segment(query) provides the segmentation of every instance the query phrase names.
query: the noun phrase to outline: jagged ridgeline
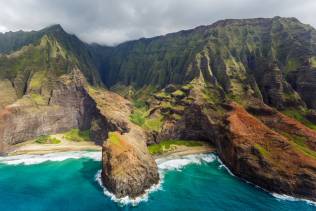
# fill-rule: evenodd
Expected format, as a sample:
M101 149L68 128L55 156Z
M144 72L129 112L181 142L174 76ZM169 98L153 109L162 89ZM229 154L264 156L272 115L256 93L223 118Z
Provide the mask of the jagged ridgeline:
M311 108L316 108L316 99L310 98L311 94L315 94L316 70L316 31L311 26L300 23L297 19L277 17L270 19L224 20L208 26L201 26L194 29L175 33L149 39L142 39L121 44L111 50L103 60L101 68L102 80L110 87L118 84L129 85L139 88L148 85L163 87L168 84L185 84L196 78L201 77L207 83L215 86L225 92L227 96L237 101L254 98L262 99L267 103L278 108L304 106L306 105Z
M139 89L145 86L152 85L158 88L162 88L169 84L186 84L196 78L200 79L224 93L229 97L237 101L253 99L262 99L267 103L278 108L295 107L303 107L316 108L316 99L310 98L316 91L313 84L316 80L315 67L316 69L316 31L311 26L300 23L297 19L276 17L271 19L228 20L220 21L208 26L201 26L191 30L183 31L153 38L127 42L114 47L107 47L96 45L88 45L80 41L76 36L67 34L58 24L36 32L10 32L0 35L0 52L6 55L0 56L0 79L8 79L14 86L19 96L23 95L30 84L26 86L26 82L32 82L32 77L36 87L41 79L53 77L69 72L76 66L82 71L91 84L100 84L99 73L103 81L108 87L129 86Z
M142 194L146 188L158 181L158 173L157 166L147 150L147 145L167 140L204 140L213 145L222 160L235 174L268 190L284 194L289 194L315 200L316 181L315 177L316 97L316 30L310 26L300 23L297 19L277 17L270 19L223 20L210 25L157 37L127 42L113 47L86 44L73 35L66 33L58 24L36 32L11 32L0 35L0 153L8 153L18 144L41 136L62 133L75 129L82 132L87 130L91 140L103 145L103 170L102 177L104 184L119 196ZM126 153L124 163L120 157L121 153ZM126 99L112 91L128 96ZM142 181L145 174L148 183ZM116 168L120 171L107 171ZM104 89L103 84L111 90ZM144 159L151 162L144 163Z
M79 68L90 83L95 84L100 83L96 66L92 60L92 57L87 45L79 40L76 36L67 34L61 27L60 25L54 25L39 31L25 32L21 31L17 32L11 32L0 34L0 53L2 54L0 57L0 78L2 86L10 86L8 82L9 80L16 90L18 97L20 97L25 94L29 90L40 89L42 84L49 83L61 75L68 73L75 68Z

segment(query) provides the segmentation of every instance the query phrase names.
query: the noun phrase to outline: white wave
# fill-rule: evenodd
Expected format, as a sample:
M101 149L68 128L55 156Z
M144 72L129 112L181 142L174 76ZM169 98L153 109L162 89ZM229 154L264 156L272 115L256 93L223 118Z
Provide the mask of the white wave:
M162 185L164 181L164 176L165 172L172 170L181 170L185 166L191 164L202 164L203 162L208 163L213 162L217 157L213 154L194 154L196 155L176 156L170 156L165 158L155 159L158 166L160 176L160 180L158 184L151 187L145 191L145 194L136 198L131 198L127 196L122 198L117 198L114 194L110 192L103 186L101 178L101 170L96 174L95 179L103 189L105 195L109 197L113 201L123 206L126 205L130 205L135 206L142 202L148 201L150 193L160 190L162 190Z
M189 164L200 164L203 162L209 163L214 161L215 159L216 161L216 156L213 154L194 154L196 155L176 156L171 156L164 158L156 159L156 162L160 171L175 170L180 170L185 166Z
M66 152L52 153L41 155L21 155L4 157L0 157L0 163L6 164L9 165L19 165L21 164L26 165L30 165L37 164L49 161L56 161L54 162L63 161L68 159L72 159L89 158L98 161L102 160L101 159L101 152L93 151L75 151L73 152Z
M277 200L295 201L302 201L308 203L308 204L316 206L316 202L310 200L299 198L294 197L283 194L271 193L273 197L274 196Z
M283 194L272 193L265 189L247 180L240 178L240 179L249 184L270 194L278 200L296 201L300 201L305 202L308 204L316 206L316 202L310 200L298 198ZM221 161L219 157L217 157L217 161L220 163L219 168L225 168L227 171L231 176L235 176L225 164Z
M227 166L223 163L219 157L217 157L217 160L220 164L218 168L225 168L225 169L231 176L235 176Z
M118 198L112 193L107 190L103 185L101 178L101 171L103 170L99 170L96 175L95 178L95 179L103 189L104 194L110 198L113 201L123 206L131 204L129 205L135 206L139 204L140 202L144 202L148 201L149 194L158 190L159 190L163 189L161 188L162 180L157 184L151 186L149 189L145 190L145 193L142 195L135 198L128 197L128 196L120 198Z

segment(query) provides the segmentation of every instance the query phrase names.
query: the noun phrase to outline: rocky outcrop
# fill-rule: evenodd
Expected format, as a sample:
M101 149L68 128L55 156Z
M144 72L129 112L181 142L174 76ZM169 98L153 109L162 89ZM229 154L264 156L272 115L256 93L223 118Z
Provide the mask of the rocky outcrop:
M316 99L313 97L310 96L315 96L316 92L316 68L311 68L308 66L304 66L306 67L302 67L296 74L296 78L295 87L296 85L298 91L306 103L308 107L313 108L311 109L316 109Z
M10 81L6 79L7 80L0 80L0 90L3 90L0 93L0 110L1 110L6 106L10 104L11 104L17 100L17 95L15 90Z
M237 176L253 183L269 191L308 199L315 200L316 182L316 162L315 158L316 144L316 132L308 128L301 123L280 113L276 110L259 101L258 104L249 105L246 111L242 106L235 103L215 105L210 105L206 99L202 100L203 94L193 89L190 96L194 98L194 102L186 106L181 119L175 122L170 120L166 121L160 133L155 136L151 142L156 142L167 139L177 139L200 140L208 141L216 147L218 155L228 168Z
M295 140L291 140L291 136L283 135L271 129L262 122L244 110L242 107L232 104L232 109L228 116L227 120L228 128L226 134L226 138L216 141L217 148L219 155L225 164L231 169L234 174L270 191L278 193L285 194L316 200L316 162L315 158L307 153L295 143ZM280 120L278 115L270 115L270 121L277 122ZM297 124L303 128L300 129L313 133L309 135L315 136L316 132L308 130L304 126ZM287 120L292 122L291 126L296 121L292 120ZM288 130L282 130L284 135ZM311 148L307 144L307 150ZM315 138L312 142L315 142ZM281 122L279 125L282 126Z
M99 134L105 141L102 150L102 179L104 186L118 197L126 197L124 196L136 197L144 193L151 186L158 183L159 177L157 165L152 157L149 153L146 146L147 134L143 129L134 124L129 121L129 117L131 113L131 106L130 102L117 94L104 90L99 91L92 90L88 91L97 104L97 108L102 118L97 121L92 121L91 131L95 134ZM102 133L95 133L98 131ZM110 131L117 131L115 132L109 132Z
M97 114L96 104L88 95L84 87L84 79L78 70L73 72L73 73L57 81L56 82L50 92L50 96L46 96L35 93L29 93L22 98L7 106L2 110L0 110L0 141L3 145L1 152L5 152L5 148L11 145L15 144L43 135L52 134L69 130L73 128L79 128L83 130L90 128L90 124L92 120Z
M145 193L145 190L150 188L153 185L159 183L159 176L157 166L154 160L147 151L141 151L138 147L131 144L123 138L120 134L116 132L111 134L109 138L106 142L103 147L102 157L103 162L102 177L104 185L113 193L118 197L123 197L128 196L133 198Z
M147 151L146 144L155 143L165 139L195 139L208 141L215 145L222 160L235 174L268 190L316 200L315 131L269 107L272 106L280 110L295 111L294 115L304 123L315 122L315 112L307 109L316 109L316 102L314 96L316 92L316 56L315 52L316 30L294 19L276 17L271 19L225 20L211 25L154 38L127 42L116 47L89 46L81 42L74 36L68 36L59 25L41 31L36 40L30 39L26 42L22 42L12 36L13 43L0 50L5 53L21 49L9 55L0 55L0 153L6 151L9 146L42 135L60 132L73 128L90 129L92 139L103 146L103 164L102 179L105 186L119 197L127 196L136 197L158 181L159 177L156 164ZM99 69L104 83L109 87L129 87L127 95L143 99L148 97L154 89L166 88L155 93L153 99L144 102L150 109L138 115L146 124L140 122L138 126L130 122L132 107L130 102L117 94L90 86L84 81L86 77L91 84L101 85L96 69ZM83 72L71 71L78 66ZM108 137L109 131L118 131L114 133Z

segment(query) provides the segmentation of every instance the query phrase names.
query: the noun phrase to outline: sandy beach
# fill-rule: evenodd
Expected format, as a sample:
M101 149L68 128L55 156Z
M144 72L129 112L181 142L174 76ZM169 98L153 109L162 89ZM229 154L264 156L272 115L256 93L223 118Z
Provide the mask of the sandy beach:
M40 155L59 152L83 151L102 151L102 146L98 145L91 141L78 141L80 142L66 140L63 134L55 134L50 137L57 138L61 143L53 144L47 144L37 143L33 140L28 141L18 144L11 146L8 152L7 156L22 155ZM173 145L172 150L165 152L161 154L153 155L155 159L164 157L173 156L181 156L194 154L209 153L214 152L215 148L207 144L199 146Z
M101 151L102 147L98 145L97 145L93 142L87 141L83 141L79 142L69 141L63 138L62 135L58 134L52 136L58 138L61 142L57 144L42 144L36 143L33 141L29 141L18 144L13 146L9 149L8 156L27 154L33 155L46 154L58 152L77 151Z
M194 146L190 147L186 146L177 146L175 150L174 150L157 155L154 155L154 157L155 159L172 156L182 156L194 154L208 153L215 152L215 148L211 146L205 145L203 146Z
M62 142L58 144L39 144L32 141L24 142L20 144L15 145L11 147L7 155L9 156L20 155L39 155L59 152L84 151L101 151L102 147L92 142L78 142L68 141L59 137L58 137ZM205 145L203 146L195 146L191 147L185 146L177 146L174 150L163 153L158 155L154 155L155 160L156 159L169 156L181 156L194 154L207 153L215 152L215 148L211 146Z

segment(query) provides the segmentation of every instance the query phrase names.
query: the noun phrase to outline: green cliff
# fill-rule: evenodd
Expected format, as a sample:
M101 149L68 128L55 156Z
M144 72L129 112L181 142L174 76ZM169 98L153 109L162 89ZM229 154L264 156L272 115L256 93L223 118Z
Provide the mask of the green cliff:
M316 30L294 18L276 17L238 20L223 20L210 25L157 37L126 42L114 47L86 44L73 35L66 33L58 24L36 32L11 32L0 35L0 152L5 153L12 145L43 135L48 135L76 128L90 131L89 135L97 144L103 144L103 170L102 177L105 185L119 196L131 195L136 196L158 180L157 169L145 146L168 140L199 140L208 142L214 146L223 162L237 175L274 192L302 197L315 200L316 191L316 130ZM124 164L119 173L108 171L120 165L119 161L128 158L135 170L128 172L128 168ZM109 132L116 131L124 147L110 142ZM147 181L140 184L140 178Z

